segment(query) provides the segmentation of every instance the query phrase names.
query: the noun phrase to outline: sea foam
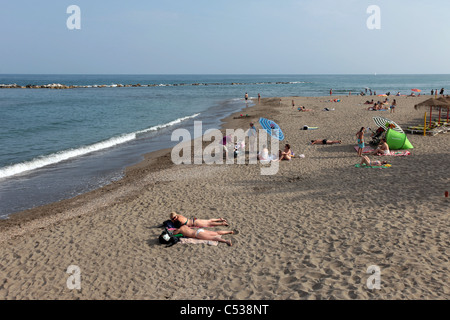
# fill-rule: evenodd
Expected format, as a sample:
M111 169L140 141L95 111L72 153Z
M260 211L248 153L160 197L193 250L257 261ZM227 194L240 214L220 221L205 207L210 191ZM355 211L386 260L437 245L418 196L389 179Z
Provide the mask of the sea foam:
M141 134L159 130L165 128L178 124L186 120L194 118L201 114L194 114L194 115L183 117L167 123L155 126L139 131L133 133L125 134L105 140L100 142L74 149L65 150L48 155L38 157L32 160L19 163L2 168L0 168L0 179L9 177L27 172L65 161L71 159L89 154L98 151L106 149L134 140Z

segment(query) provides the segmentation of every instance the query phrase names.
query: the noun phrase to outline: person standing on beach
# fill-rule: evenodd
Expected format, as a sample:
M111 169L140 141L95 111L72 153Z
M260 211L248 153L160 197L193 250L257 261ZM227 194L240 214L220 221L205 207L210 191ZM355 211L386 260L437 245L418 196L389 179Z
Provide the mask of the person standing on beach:
M395 108L397 104L396 101L396 99L394 99L392 105L390 107L390 113L395 113Z
M364 135L365 127L363 127L357 132L356 137L357 135L358 151L358 156L361 157L362 157L363 150L365 147L364 139Z
M332 96L332 89L330 89L330 96Z
M258 95L258 105L260 102L261 96L259 92Z
M247 103L248 99L248 94L246 91L245 96L245 100Z
M251 158L256 158L256 154L257 152L256 147L256 143L257 131L254 125L254 123L250 123L250 129L248 130L249 144L249 154Z
M440 95L444 95L444 88L441 88L440 93Z
M432 88L431 92L431 96L435 95L434 94L434 90Z

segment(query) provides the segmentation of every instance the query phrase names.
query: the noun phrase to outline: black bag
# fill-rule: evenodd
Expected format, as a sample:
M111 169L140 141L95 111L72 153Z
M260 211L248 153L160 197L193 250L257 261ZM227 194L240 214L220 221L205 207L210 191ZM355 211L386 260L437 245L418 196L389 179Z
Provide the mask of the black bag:
M178 237L175 237L165 226L165 229L159 237L159 242L162 244L166 244L167 246L165 247L169 247L172 246L180 241Z

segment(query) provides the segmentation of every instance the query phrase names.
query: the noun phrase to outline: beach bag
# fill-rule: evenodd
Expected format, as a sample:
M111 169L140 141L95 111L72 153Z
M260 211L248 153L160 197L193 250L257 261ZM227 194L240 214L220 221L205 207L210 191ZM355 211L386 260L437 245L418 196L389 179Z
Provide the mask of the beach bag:
M163 222L163 227L167 228L168 229L173 229L177 228L172 220L167 220Z
M164 244L168 245L165 247L169 247L174 245L180 241L180 239L172 234L166 227L165 229L161 234L158 239L160 244Z

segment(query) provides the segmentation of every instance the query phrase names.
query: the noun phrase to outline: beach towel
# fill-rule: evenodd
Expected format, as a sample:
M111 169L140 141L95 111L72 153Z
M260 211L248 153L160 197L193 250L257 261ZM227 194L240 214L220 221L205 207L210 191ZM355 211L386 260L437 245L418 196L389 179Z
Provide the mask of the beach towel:
M362 164L364 165L358 164L356 164L355 167L358 168L369 168L382 169L391 167L391 165L389 164L384 165L380 166L369 166Z
M367 109L370 111L387 111L390 109L381 109L377 110L372 108Z
M299 130L316 130L320 128L317 127L310 127L306 125L305 125Z
M205 244L213 246L217 246L218 245L218 241L208 240L204 240L193 238L180 238L179 244Z
M373 148L369 146L365 146L363 150L363 154L373 153L376 150L374 149ZM359 146L354 146L354 147L357 152L359 148L357 147Z
M383 154L378 156L406 156L411 155L411 152L407 150L392 150L388 153L390 154ZM363 150L363 154L367 154L372 153L376 150L369 146L365 146L365 147ZM358 151L358 146L354 146L355 150Z
M391 151L387 154L381 154L378 156L407 156L412 154L407 150L394 150L396 151Z

